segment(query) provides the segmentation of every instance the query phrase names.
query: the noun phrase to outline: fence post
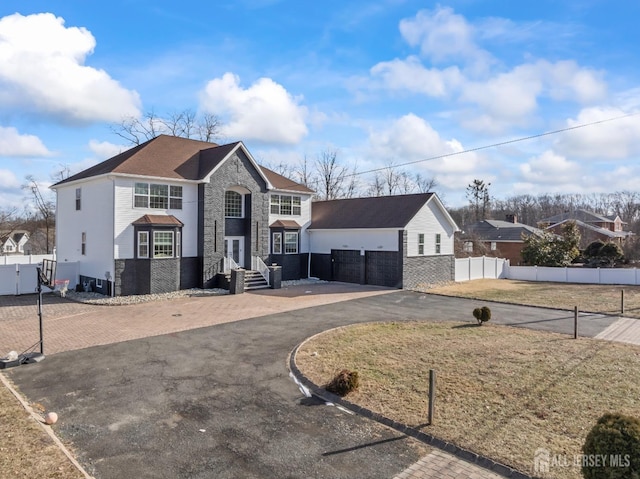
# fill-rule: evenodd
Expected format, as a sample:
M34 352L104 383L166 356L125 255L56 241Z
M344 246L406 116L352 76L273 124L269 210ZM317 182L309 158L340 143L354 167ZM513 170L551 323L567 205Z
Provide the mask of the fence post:
M428 424L431 425L433 424L434 413L435 401L435 391L436 373L434 369L430 369L429 374L429 393L428 416Z
M624 289L621 289L621 315L624 315Z
M578 306L575 306L574 309L574 339L577 339L578 337Z

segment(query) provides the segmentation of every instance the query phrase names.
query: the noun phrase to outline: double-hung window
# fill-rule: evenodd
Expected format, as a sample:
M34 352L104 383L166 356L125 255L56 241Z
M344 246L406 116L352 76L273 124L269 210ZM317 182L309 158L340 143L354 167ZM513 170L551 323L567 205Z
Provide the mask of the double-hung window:
M270 198L270 210L271 214L278 215L297 216L301 216L301 196L282 195L274 194Z
M419 233L418 236L418 254L420 255L424 255L425 249L425 236L423 233Z
M174 256L174 233L171 231L153 231L153 258L170 258Z
M138 258L149 258L149 231L138 231Z
M294 254L298 253L298 232L284 232L285 244L285 254Z
M278 232L274 232L272 237L273 241L272 246L272 250L273 254L282 254L282 233Z
M81 188L76 188L75 193L75 209L77 210L81 210Z
M438 232L435 236L435 254L440 254L441 252L441 234L439 233Z
M239 193L235 191L230 190L225 192L225 217L236 218L243 218L243 207L242 203L243 196Z
M168 209L182 209L183 197L183 186L172 186L164 184L158 184L140 183L136 182L134 188L134 207L139 208Z

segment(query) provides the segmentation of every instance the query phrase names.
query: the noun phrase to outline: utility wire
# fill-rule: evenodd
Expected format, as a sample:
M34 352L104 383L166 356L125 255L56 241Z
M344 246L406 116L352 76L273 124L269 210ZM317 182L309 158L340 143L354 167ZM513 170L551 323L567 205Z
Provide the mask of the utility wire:
M599 124L610 122L638 115L640 112L636 112L620 116L591 122L577 125L556 130L549 131L528 136L491 144L435 156L403 163L390 165L385 167L381 167L365 171L346 174L345 177L351 177L386 170L390 168L397 168L424 162L436 160L445 158L502 146L561 133Z

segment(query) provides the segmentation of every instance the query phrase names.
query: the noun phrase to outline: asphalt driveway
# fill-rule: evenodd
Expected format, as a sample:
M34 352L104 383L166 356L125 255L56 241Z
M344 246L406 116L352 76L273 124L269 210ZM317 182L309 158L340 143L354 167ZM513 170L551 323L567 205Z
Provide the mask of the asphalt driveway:
M384 294L184 331L55 354L41 363L8 370L7 374L27 398L59 413L60 419L56 429L61 438L71 443L80 461L98 478L144 477L153 478L391 478L424 455L425 449L391 430L304 397L288 376L287 355L297 344L313 334L339 325L378 320L472 320L471 311L478 302L403 291ZM494 322L569 333L573 331L573 314L561 311L506 305L491 304ZM592 337L613 323L616 318L592 316L581 318L581 333ZM215 311L215 297L197 299L208 302L210 311Z

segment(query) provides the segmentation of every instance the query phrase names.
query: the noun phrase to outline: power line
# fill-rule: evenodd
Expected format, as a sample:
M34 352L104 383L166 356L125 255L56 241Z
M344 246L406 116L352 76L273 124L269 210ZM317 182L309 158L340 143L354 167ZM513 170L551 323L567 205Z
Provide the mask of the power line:
M424 162L436 160L445 158L502 146L561 133L599 124L610 122L638 115L640 112L636 112L620 116L591 122L555 130L545 132L537 134L505 141L477 147L456 152L444 154L413 161L397 164L387 166L364 171L347 174L345 177L351 177L386 170L390 168L397 168Z

